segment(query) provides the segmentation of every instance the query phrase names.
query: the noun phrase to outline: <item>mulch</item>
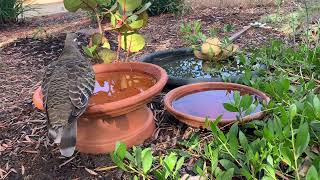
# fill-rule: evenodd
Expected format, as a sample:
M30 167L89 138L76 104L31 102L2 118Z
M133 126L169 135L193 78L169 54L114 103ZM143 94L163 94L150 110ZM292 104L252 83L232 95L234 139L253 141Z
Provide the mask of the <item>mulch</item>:
M79 29L90 25L88 19L82 14L68 20L60 20L59 16L44 17L33 20L42 26L48 32L45 36L35 37L25 31L32 32L37 26L33 24L33 29L27 25L18 26L8 29L4 28L1 35L0 39L10 42L9 37L19 37L13 42L5 45L0 52L0 171L0 178L9 179L65 179L66 177L86 179L96 178L111 179L128 179L129 175L118 169L112 169L106 172L97 172L95 168L114 165L107 154L95 156L77 153L71 158L60 157L57 147L49 144L46 135L46 121L45 114L34 107L32 103L32 93L40 84L45 67L49 63L57 59L62 51L65 34L63 32ZM183 47L184 45L179 35L179 27L181 23L196 20L201 20L205 32L214 27L222 27L228 23L235 25L237 31L250 23L258 20L260 16L273 11L274 7L257 7L259 8L245 9L235 8L225 9L211 8L199 9L183 16L176 16L168 14L150 18L148 26L141 31L146 37L147 41L146 48L140 52L132 56L132 60L137 60L144 55L156 51L171 48ZM203 137L207 135L205 131L191 128L179 122L166 113L163 106L163 97L167 89L162 94L154 98L153 102L148 105L154 113L157 125L157 129L153 136L142 145L151 147L155 155L164 154L171 148L180 148L179 141L188 137L191 132L201 131ZM280 39L285 37L276 31L268 29L251 29L236 41L243 48L258 47L264 44L272 38ZM86 37L79 35L79 47L86 43ZM54 30L57 26L60 30ZM74 24L69 24L70 20Z

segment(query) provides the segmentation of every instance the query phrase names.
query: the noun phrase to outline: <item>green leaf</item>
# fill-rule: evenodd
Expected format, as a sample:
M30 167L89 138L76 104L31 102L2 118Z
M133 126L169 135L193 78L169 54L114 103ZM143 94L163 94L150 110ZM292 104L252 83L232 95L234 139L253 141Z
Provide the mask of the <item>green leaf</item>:
M127 151L126 150L126 146L123 142L119 141L116 143L115 150L116 151L114 151L116 155L120 158L121 162L123 160L125 156Z
M247 168L247 166L246 168L245 166L241 168L240 171L241 175L245 176L247 180L248 179L252 179L251 174Z
M284 146L286 147L281 147L280 149L281 157L282 161L283 161L287 164L292 167L293 164L292 164L294 161L293 154L290 149L291 148Z
M231 154L235 157L237 157L238 151L238 141L237 137L238 131L238 126L237 124L233 124L228 134L229 136L229 140L230 150Z
M215 179L219 180L232 180L233 175L234 173L234 169L232 168L230 169L229 169L221 174Z
M81 6L82 2L79 0L64 0L64 5L65 9L66 9L71 12L76 12Z
M307 174L306 175L306 180L319 180L319 175L315 167L313 166L311 166L308 170Z
M224 169L229 169L233 168L235 171L235 173L240 173L240 171L237 165L235 164L231 161L227 159L222 159L220 160L219 161L221 165L222 165Z
M298 130L295 144L296 148L295 146L297 156L300 156L305 150L308 146L310 139L309 131L309 127L307 122L303 123L305 124L300 125L300 126Z
M117 0L120 5L122 8L123 9L126 11L133 11L137 9L139 6L140 8L140 6L142 2L142 0Z
M85 54L90 57L93 58L94 56L90 48L86 46L82 46L82 48Z
M152 4L153 3L149 2L145 4L142 8L138 10L135 14L141 14L141 13L146 11Z
M175 166L177 161L177 157L175 153L170 153L169 156L165 157L164 163L165 162L169 169L168 170L172 172Z
M184 163L185 158L184 157L180 157L176 164L175 171L178 172L180 170Z
M242 147L245 151L247 150L248 146L248 141L245 135L242 131L239 131L239 140Z
M223 103L224 108L228 111L231 112L238 112L238 108L233 105L229 103Z
M247 110L249 108L253 101L253 96L249 95L245 95L243 96L242 97L240 103L240 107L243 108L243 111Z
M95 0L64 0L64 6L67 10L71 12L75 12L79 9L85 9L83 10L93 11L94 7L95 9L97 5L97 1Z
M130 24L128 24L129 27L134 30L137 29L139 29L143 27L147 24L148 19L148 15L147 12L144 12L138 16L137 15L137 19L133 20L132 21ZM130 17L132 17L131 15Z
M98 58L103 61L103 62L107 64L113 62L115 59L116 61L116 52L112 51L112 50L105 48L103 48L99 50L98 53Z
M315 111L316 116L319 118L320 118L320 101L318 97L316 95L313 100L313 104Z
M124 165L123 160L122 158L122 161L116 153L111 153L111 158L114 163L120 168L125 171L127 171L127 170Z
M233 96L236 108L237 107L238 107L240 103L240 92L238 91L234 91Z
M135 160L136 164L139 169L141 166L142 151L140 147L138 147L134 150Z
M154 174L157 180L165 180L166 179L165 174L165 172L158 170L156 170Z
M141 50L145 45L145 41L143 36L139 34L133 33L134 34L122 35L121 38L121 48L127 51L132 52L137 52Z
M297 114L297 106L294 104L292 104L289 108L289 112L290 118L289 116L290 120L294 120L293 119Z
M142 153L142 166L144 174L145 174L149 171L152 166L153 158L152 153L150 148L147 148L143 150Z

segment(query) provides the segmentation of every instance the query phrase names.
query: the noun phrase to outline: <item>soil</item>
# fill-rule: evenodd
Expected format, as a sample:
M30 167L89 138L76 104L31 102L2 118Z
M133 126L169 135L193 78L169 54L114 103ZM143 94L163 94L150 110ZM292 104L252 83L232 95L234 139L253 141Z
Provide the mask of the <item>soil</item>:
M64 179L68 177L75 179L91 179L95 178L108 179L128 179L129 175L116 168L112 168L108 171L98 171L97 168L107 166L114 166L107 154L96 156L77 153L71 158L60 157L57 147L49 144L46 135L46 121L45 114L34 107L31 100L33 91L38 87L47 64L57 59L62 50L66 31L73 31L90 26L90 20L81 13L75 15L65 14L54 16L33 18L22 24L1 28L0 43L6 44L0 51L0 166L0 179ZM208 30L214 27L220 28L229 23L234 25L237 31L244 26L259 19L262 15L274 11L274 7L259 7L250 9L232 8L227 9L219 8L207 8L194 10L183 16L177 16L166 14L150 18L148 26L141 31L147 38L146 48L132 57L133 60L137 60L142 56L155 51L170 48L184 47L183 42L179 35L179 27L182 22L201 20L204 29ZM157 125L157 129L151 139L142 145L151 147L155 155L164 154L170 148L181 148L180 142L190 136L191 132L198 131L204 138L209 134L202 130L190 128L174 119L165 112L163 105L163 96L166 90L162 94L154 98L153 102L148 105L152 109ZM283 39L283 35L272 29L261 29L253 28L243 35L236 41L242 48L257 47L261 46L272 38ZM79 47L87 41L85 37L79 36ZM35 36L34 32L41 32Z

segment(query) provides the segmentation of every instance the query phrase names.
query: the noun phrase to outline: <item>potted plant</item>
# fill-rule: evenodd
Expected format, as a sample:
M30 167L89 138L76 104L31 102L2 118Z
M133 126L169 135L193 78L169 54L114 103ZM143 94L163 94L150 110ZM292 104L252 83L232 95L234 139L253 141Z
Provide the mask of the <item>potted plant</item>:
M152 111L145 105L151 101L152 97L161 92L167 81L168 77L165 71L158 66L152 64L139 62L129 62L129 57L131 53L139 51L144 47L145 43L143 36L138 34L137 30L145 26L148 18L146 11L151 3L142 4L141 0L117 0L114 4L110 6L111 1L91 0L64 0L64 4L66 9L72 12L82 9L95 14L99 29L99 33L93 34L90 39L89 45L83 48L84 52L89 56L103 61L103 64L97 64L93 66L96 78L96 83L94 93L90 100L87 110L78 121L77 130L77 143L76 148L81 152L95 154L110 152L114 150L116 141L122 141L126 143L128 147L141 143L152 135L155 127ZM109 41L104 34L104 29L101 23L102 16L109 16L112 27L105 29L116 31L118 35L118 45L116 52L111 49ZM34 94L33 101L37 108L43 109L41 88L38 88ZM125 52L125 56L121 56L121 49Z

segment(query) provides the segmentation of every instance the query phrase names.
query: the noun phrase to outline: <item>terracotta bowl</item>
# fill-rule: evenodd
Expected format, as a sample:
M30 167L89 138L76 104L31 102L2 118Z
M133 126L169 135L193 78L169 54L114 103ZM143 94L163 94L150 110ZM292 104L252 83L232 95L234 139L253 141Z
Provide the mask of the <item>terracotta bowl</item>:
M149 63L135 62L129 62L127 63L100 64L98 64L93 66L94 72L97 74L101 73L116 72L126 72L130 71L139 72L145 73L151 76L157 80L156 84L148 89L139 94L117 101L109 103L94 105L94 102L89 102L88 108L84 114L84 116L93 117L103 116L104 117L116 117L138 109L142 107L146 104L150 102L154 96L160 93L164 87L168 79L168 76L165 70L158 66ZM35 92L33 98L34 103L37 108L43 110L42 95L40 86Z
M115 145L117 141L121 141L125 143L127 147L131 147L142 143L147 139L152 136L155 129L155 124L152 111L145 106L144 107L121 116L110 118L89 118L83 117L79 119L77 131L78 131L76 149L81 152L86 153L93 154L97 154L108 153L114 151Z
M198 92L210 90L234 90L239 91L243 93L255 95L262 100L266 102L270 102L270 98L262 92L250 87L238 84L231 83L217 82L205 82L203 83L199 83L182 86L171 91L165 96L164 101L167 111L179 120L191 126L196 127L205 127L205 118L195 116L178 111L173 108L172 104L175 100L187 95ZM242 123L257 119L260 119L264 117L265 113L261 111L252 114L244 117ZM218 126L224 126L230 124L236 121L236 119L223 119L219 122Z

